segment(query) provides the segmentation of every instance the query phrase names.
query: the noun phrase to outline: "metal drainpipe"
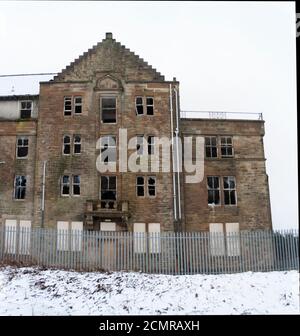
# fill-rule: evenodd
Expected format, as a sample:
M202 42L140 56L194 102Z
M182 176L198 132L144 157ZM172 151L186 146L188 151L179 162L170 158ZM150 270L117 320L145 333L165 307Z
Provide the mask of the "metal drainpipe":
M174 88L176 101L175 99L176 105L176 117L177 125L175 132L176 136L176 140L177 166L177 179L178 197L178 207L179 219L181 219L181 204L180 185L180 180L179 161L179 144L178 140L179 130L179 120L178 97L178 92L176 88Z
M171 131L172 149L172 166L173 184L173 196L174 212L174 216L175 222L177 219L177 215L176 196L176 191L175 172L174 151L174 140L173 121L173 112L172 93L172 85L170 84L170 103L171 121Z
M43 229L44 225L44 218L45 202L45 181L46 169L46 165L47 161L44 161L43 164L43 170L42 187L42 203L41 208L42 212L41 221L41 226Z

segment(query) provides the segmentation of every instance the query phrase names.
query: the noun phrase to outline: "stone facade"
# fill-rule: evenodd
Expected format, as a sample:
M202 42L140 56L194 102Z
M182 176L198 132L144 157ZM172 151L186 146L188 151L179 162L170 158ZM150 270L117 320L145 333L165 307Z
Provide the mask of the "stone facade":
M179 118L179 136L231 136L233 140L234 156L229 158L205 158L204 177L203 182L191 184L184 183L185 172L180 174L180 198L182 218L178 221L178 211L174 213L174 193L177 210L179 201L179 189L176 180L178 176L172 172L132 172L100 173L96 168L96 163L100 150L95 147L100 136L111 135L116 136L118 159L119 129L126 129L128 139L141 135L172 138L172 124L176 130L176 102L174 88L179 89L179 83L175 80L166 82L164 77L139 57L113 39L111 34L107 33L106 38L74 61L50 81L41 83L38 104L38 118L36 113L28 120L20 120L19 116L12 118L13 113L9 113L0 107L0 163L0 194L0 223L4 224L7 218L31 220L34 226L40 226L56 228L58 221L71 222L83 222L86 229L96 230L100 228L100 222L115 222L117 230L133 231L134 223L160 223L160 231L208 231L210 223L239 223L241 229L264 228L271 228L271 220L268 181L265 169L265 160L263 144L264 122L247 120L194 119ZM207 176L235 176L236 182L237 205L223 205L208 206L207 186ZM99 201L100 189L100 180L103 175L115 175L117 183L116 194L116 201L111 209L103 207ZM154 176L156 180L156 197L137 197L136 176ZM103 123L101 119L101 101L102 97L116 97L116 123ZM80 175L80 195L61 196L61 180L64 175ZM76 134L81 136L81 154L63 155L63 139L67 134L72 140ZM135 97L153 97L154 111L153 115L136 115ZM13 195L15 175L28 175L26 195L25 200L14 200ZM78 114L64 115L64 97L82 97L82 112ZM16 159L16 143L18 135L26 135L29 139L29 152L26 159ZM45 210L42 214L43 174L44 161L46 165L45 188Z

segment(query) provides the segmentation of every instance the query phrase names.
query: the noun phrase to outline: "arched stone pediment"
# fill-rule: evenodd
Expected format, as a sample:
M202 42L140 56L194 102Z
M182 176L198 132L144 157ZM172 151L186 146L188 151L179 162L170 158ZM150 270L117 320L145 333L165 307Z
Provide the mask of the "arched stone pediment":
M107 75L97 80L96 86L96 90L101 90L118 91L122 90L122 86L119 80L116 79L109 75Z

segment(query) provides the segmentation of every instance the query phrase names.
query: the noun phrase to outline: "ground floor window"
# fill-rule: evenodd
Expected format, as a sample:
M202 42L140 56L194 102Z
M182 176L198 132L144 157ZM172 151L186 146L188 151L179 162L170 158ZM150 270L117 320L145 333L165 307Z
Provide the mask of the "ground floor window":
M150 253L160 253L160 223L134 223L133 229L134 235L134 252L137 253L146 253L147 251Z
M26 255L30 254L31 242L31 220L27 220L5 219L5 235L4 239L5 251L7 253L14 254L18 253L19 254Z
M77 221L67 222L69 221L58 221L57 224L57 250L60 251L81 251L82 249L82 238L83 226L83 222Z

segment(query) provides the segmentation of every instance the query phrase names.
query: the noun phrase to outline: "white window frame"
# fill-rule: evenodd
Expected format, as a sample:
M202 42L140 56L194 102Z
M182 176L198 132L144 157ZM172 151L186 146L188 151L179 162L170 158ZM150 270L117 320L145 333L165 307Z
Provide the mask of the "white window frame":
M136 175L136 196L140 198L140 197L143 198L146 196L145 183L145 176L138 175L137 177ZM138 195L138 187L143 187L143 193L142 197L141 195ZM138 178L143 178L143 184L138 184Z
M73 101L72 96L65 96L64 99L64 116L70 117L71 115L72 117L73 111ZM69 101L71 104L71 110L66 110L66 101ZM71 114L66 114L66 112L70 113Z
M205 158L211 159L215 159L218 158L218 138L217 136L209 135L205 135L204 137L205 153ZM206 149L209 148L210 150L210 154L212 154L212 148L215 147L216 149L216 156L207 156L206 153ZM212 145L212 138L215 138L216 142L216 146ZM206 143L206 139L210 139L208 146Z
M77 175L76 174L72 175L72 196L76 197L80 197L81 195L81 175ZM78 186L79 188L79 194L75 194L74 191L74 186ZM75 182L74 180L76 176L79 178L79 182Z
M20 102L19 108L20 114L20 118L25 119L27 119L32 118L33 106L33 101L31 100L23 100L21 101ZM22 118L22 111L30 111L30 117ZM22 107L22 103L26 103L26 106L28 102L29 104L30 102L30 108L27 108L27 106L26 107L24 110Z
M80 155L82 152L82 140L81 135L77 134L76 133L73 137L73 154L76 155ZM75 150L75 146L80 146L80 152L76 153ZM77 138L78 136L80 141L78 143L76 140L76 136Z
M222 179L223 198L223 200L224 206L237 206L237 201L236 180L235 176L223 176ZM225 204L225 192L229 192L229 196L232 191L234 191L235 199L235 204L231 204L231 201L230 202L230 204ZM225 188L224 185L224 179L226 178L232 178L234 182L234 188L231 188L229 185L229 188ZM230 196L229 199L230 200ZM230 186L230 183L229 184Z
M222 204L221 197L220 181L220 177L218 176L211 176L211 175L206 177L207 187L207 202L209 206L220 206ZM214 192L218 191L219 195L219 203L215 204L216 203L209 203L208 200L208 195L209 191L214 191ZM209 186L208 179L211 178L217 178L218 180L218 188L212 188Z
M66 156L70 156L72 151L72 136L67 134L66 133L63 137L62 155ZM69 152L70 153L65 153L65 148L68 144L70 149ZM69 143L65 143L65 138L68 137L69 137Z
M154 116L154 97L152 96L149 96L145 97L146 115L150 116ZM152 114L148 114L148 106L153 108L153 112ZM148 104L147 102L147 99L152 99L152 104Z
M115 197L116 199L114 200L108 200L109 201L115 201L117 200L117 190L118 186L117 182L118 178L117 180L117 175L101 175L100 178L100 183L99 200L102 201L100 200L104 201L108 201L106 200L108 199L102 199L102 189L101 177L106 177L110 178L111 177L115 177L116 185L115 191L116 197ZM111 189L109 188L106 190L113 190L115 189ZM108 180L108 186L109 184L109 178Z
M144 97L142 96L136 96L135 99L135 106L136 116L141 116L145 114L144 99ZM138 113L137 105L138 106L142 106L143 112L144 113ZM140 99L142 100L142 103L139 103L138 105L137 100Z
M221 157L224 158L229 158L234 157L233 136L220 136L220 147ZM224 156L222 153L222 149L224 148L227 154L228 151L228 148L231 148L232 153L231 155L225 154ZM222 139L224 138L225 139L225 143L222 143ZM231 143L228 143L228 139L231 139Z
M19 136L17 137L16 146L16 158L19 159L27 159L29 154L29 138L26 136ZM18 154L18 149L21 148L26 148L27 146L27 155L25 156L21 156L21 158ZM23 144L24 140L27 140L27 145L25 145ZM23 141L22 142L22 145L19 145L19 140Z
M83 111L83 100L82 96L74 96L74 115L81 115ZM76 112L76 107L79 106L81 107L81 111L80 112ZM79 103L76 102L76 99L79 99L77 98L81 99L81 102Z
M148 197L153 198L155 198L157 194L157 181L156 176L154 176L150 175L152 176L147 176L147 193ZM153 187L153 185L149 185L149 179L152 178L153 178L155 182L154 185L155 194L154 196L149 194L149 187Z
M72 175L65 175L61 176L61 196L66 197L72 196L71 195L71 181ZM65 185L69 187L69 193L67 194L63 194L63 188ZM63 180L64 176L67 176L68 178L68 183L65 183Z
M15 175L14 184L14 200L21 201L25 200L26 198L26 192L28 179L26 175ZM16 195L17 189L25 189L25 191L24 198L16 198ZM19 185L17 185L17 178L20 177L25 179L25 186ZM22 191L19 191L19 195L21 192Z

